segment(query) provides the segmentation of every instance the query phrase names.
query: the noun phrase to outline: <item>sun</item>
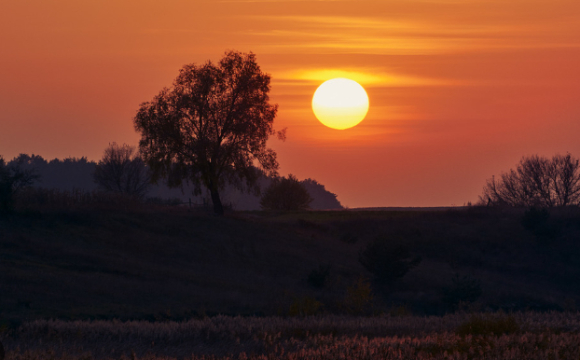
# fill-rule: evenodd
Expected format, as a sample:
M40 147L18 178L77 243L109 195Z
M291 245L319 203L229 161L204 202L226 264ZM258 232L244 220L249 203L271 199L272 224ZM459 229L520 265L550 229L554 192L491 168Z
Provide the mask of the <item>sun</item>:
M343 78L336 78L326 81L319 86L313 95L312 104L312 108L316 117L321 123L330 128L343 130L353 127L360 123L365 117L369 108L369 101L368 96L364 88L354 80Z

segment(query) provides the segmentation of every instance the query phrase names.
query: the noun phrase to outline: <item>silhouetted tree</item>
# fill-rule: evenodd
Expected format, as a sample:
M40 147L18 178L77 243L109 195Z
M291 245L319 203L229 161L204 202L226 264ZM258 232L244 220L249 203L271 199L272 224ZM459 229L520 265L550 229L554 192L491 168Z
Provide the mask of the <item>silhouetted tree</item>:
M301 182L308 192L313 199L312 203L309 205L313 209L342 209L343 207L337 199L337 195L325 189L325 186L317 182L316 180L308 178L309 179L302 180Z
M171 89L165 88L151 101L142 104L134 120L136 129L141 133L140 148L145 160L152 169L154 178L167 177L170 186L179 186L183 180L191 181L195 186L195 193L201 193L200 184L209 190L216 214L224 214L219 192L227 182L240 184L243 179L246 185L257 191L255 184L261 170L268 175L276 175L278 165L275 152L265 146L268 136L274 134L273 121L277 112L277 105L269 104L270 76L261 71L254 54L229 51L216 65L210 61L202 65L191 64L183 66ZM278 132L279 138L284 138L284 132Z
M389 284L402 277L410 270L421 262L421 258L416 256L412 256L408 248L404 245L393 243L388 239L378 238L369 244L359 253L359 261L367 270L373 274L378 282Z
M151 178L149 170L134 147L126 144L120 146L114 142L105 150L103 157L96 166L94 172L94 180L100 188L106 191L119 193L138 197L142 197L146 194L149 187Z
M481 202L488 205L529 206L548 207L574 205L580 204L580 169L579 160L569 154L563 155L558 154L549 159L535 155L522 158L516 169L512 169L507 173L502 173L499 180L493 177L487 183L480 198Z
M272 210L276 210L295 211L308 209L310 204L313 200L304 186L296 177L291 174L286 178L276 178L265 191L265 192L261 199L260 204L263 209Z
M14 202L14 196L24 187L29 186L39 177L33 169L23 169L23 166L16 159L7 164L6 163L2 156L0 156L0 212L10 212L13 210Z

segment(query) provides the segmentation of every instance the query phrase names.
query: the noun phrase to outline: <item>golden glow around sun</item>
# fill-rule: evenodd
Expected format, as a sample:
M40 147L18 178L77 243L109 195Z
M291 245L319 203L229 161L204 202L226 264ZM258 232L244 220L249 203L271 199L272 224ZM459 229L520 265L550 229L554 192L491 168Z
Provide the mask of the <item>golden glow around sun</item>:
M344 78L337 78L326 81L320 85L315 92L312 101L312 108L317 119L326 126L335 129L347 129L355 126L361 122L365 117L369 108L369 101L367 93L362 86L355 81Z

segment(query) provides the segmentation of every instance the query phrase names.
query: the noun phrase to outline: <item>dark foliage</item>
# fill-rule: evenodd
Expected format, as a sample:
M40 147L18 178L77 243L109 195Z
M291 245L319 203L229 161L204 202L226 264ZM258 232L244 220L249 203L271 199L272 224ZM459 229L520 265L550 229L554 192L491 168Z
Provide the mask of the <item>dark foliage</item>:
M96 191L88 191L79 189L69 190L48 189L44 188L29 187L19 192L16 202L19 208L28 211L74 211L83 209L86 210L99 210L104 211L112 209L116 209L133 210L143 206L143 201L137 197L119 193Z
M462 276L456 274L452 280L452 287L444 288L443 292L444 296L444 301L451 309L456 310L462 306L472 303L478 300L482 294L481 283L479 280L468 275Z
M359 238L354 234L350 232L347 232L340 236L340 241L341 241L348 244L354 244L358 242Z
M359 277L352 285L347 287L346 295L341 305L344 312L353 315L371 315L373 311L373 292L369 280L363 277Z
M393 243L387 239L379 238L366 246L359 254L359 261L367 270L373 274L378 282L389 284L402 277L407 274L410 270L421 262L421 258L417 256L413 257L408 249L405 245Z
M494 177L487 181L480 199L483 204L490 205L502 205L524 207L534 206L539 207L550 207L576 205L580 205L580 162L570 154L562 155L558 154L549 159L535 155L522 158L516 169L502 174L498 180Z
M318 268L311 271L308 276L307 281L309 285L315 288L320 289L324 288L326 286L330 272L330 265L320 265Z
M34 186L40 186L45 188L71 191L77 189L81 189L89 191L96 190L96 185L93 179L93 175L96 163L85 158L87 157L77 158L53 159L49 161L38 155L33 155L21 154L9 163L18 163L24 169L34 171L41 176Z
M313 199L312 198L302 183L294 176L291 173L287 178L281 177L274 180L266 190L260 202L263 209L270 210L295 211L308 209Z
M9 165L16 164L23 170L32 171L39 175L39 179L32 184L33 187L42 188L49 192L55 190L64 193L89 193L99 189L94 180L94 175L97 164L93 161L89 161L86 157L45 160L42 156L22 154L7 163ZM176 205L181 203L188 204L190 200L193 206L199 206L206 203L211 209L211 200L201 196L192 196L194 187L188 184L183 184L178 188L169 188L163 181L148 187L147 197L154 197L159 199L153 201L166 203L170 202ZM333 208L337 203L335 195L324 189L324 185L318 183L314 180L307 179L300 182L305 185L314 201L310 204L312 209L326 209ZM237 200L234 207L238 210L260 210L260 197L254 193L242 194L235 184L225 186L225 193ZM262 188L266 187L274 180L270 177L262 176L259 181ZM317 184L313 187L308 185ZM330 201L335 198L335 202Z
M544 241L556 238L560 235L561 229L554 223L550 221L550 211L546 208L539 208L533 207L527 210L526 210L522 218L522 226L535 235L538 240Z
M14 208L14 198L17 193L24 188L33 184L34 181L40 177L33 169L24 169L21 163L16 159L8 164L5 161L0 155L0 212L12 212Z
M275 134L273 123L278 106L269 104L270 76L262 72L253 53L244 53L229 51L216 65L210 61L202 65L190 64L183 67L171 88L164 88L152 101L143 103L134 119L135 127L141 134L140 149L148 165L152 168L154 178L167 177L170 185L179 186L185 179L196 186L195 190L199 193L201 184L209 190L216 214L224 214L219 191L227 183L236 183L241 185L243 180L248 188L253 187L261 174L276 175L278 167L275 151L266 147L268 136ZM279 133L280 138L284 138L284 133Z
M473 315L470 319L463 323L456 329L456 333L463 336L472 335L493 335L497 336L516 333L520 331L520 327L513 315L498 314L480 315Z
M325 189L325 186L317 182L316 180L309 178L301 181L302 184L306 189L314 201L309 206L314 209L341 209L343 208L337 198L337 195Z
M530 209L526 210L522 218L522 225L528 230L532 231L546 224L550 218L550 214L547 208L542 208L539 209L535 207L531 207Z
M134 147L124 144L120 146L114 142L105 150L103 157L99 162L95 168L94 175L94 180L102 190L141 198L145 196L150 185L151 176L148 168L147 168Z

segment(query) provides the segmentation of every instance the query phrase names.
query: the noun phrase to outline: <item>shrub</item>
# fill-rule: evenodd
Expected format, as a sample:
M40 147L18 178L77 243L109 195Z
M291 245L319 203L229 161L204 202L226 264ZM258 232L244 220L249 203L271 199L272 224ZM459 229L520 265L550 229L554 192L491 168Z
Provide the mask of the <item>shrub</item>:
M528 230L532 231L540 226L544 225L548 220L550 216L548 209L544 208L539 209L535 207L532 207L526 210L522 218L522 225Z
M478 300L482 293L481 284L479 280L467 275L461 277L457 273L452 280L452 286L443 289L444 297L444 302L452 309L456 310L464 304L469 304Z
M356 283L349 287L347 289L346 295L343 304L344 310L351 315L360 315L372 313L372 303L373 297L371 285L369 281L363 277L359 277Z
M304 185L300 183L296 177L291 174L286 178L283 177L275 179L272 183L266 190L260 202L261 208L269 210L278 210L291 211L304 210L309 208L310 204L313 200L310 196Z
M359 262L370 272L375 276L376 280L382 283L390 283L404 276L410 270L421 262L421 258L416 256L412 257L408 248L403 245L391 243L385 239L379 238L366 246L366 248L359 253Z
M543 208L539 209L535 207L532 207L525 211L521 221L523 227L534 234L539 240L546 239L552 239L558 237L560 234L560 229L556 225L549 221L550 219L550 213L547 208Z
M459 325L456 331L457 334L462 336L471 335L493 335L498 336L506 334L512 334L519 331L520 327L513 315L500 314L494 315L489 315L485 316L481 315L475 315L465 322Z
M318 314L323 308L323 304L319 301L312 297L308 296L296 297L290 306L288 314L290 316L310 316Z
M320 265L318 268L313 270L309 273L307 281L310 286L320 289L325 287L330 273L330 265Z
M341 241L347 244L354 244L359 241L358 237L350 232L347 232L340 237L340 241Z

